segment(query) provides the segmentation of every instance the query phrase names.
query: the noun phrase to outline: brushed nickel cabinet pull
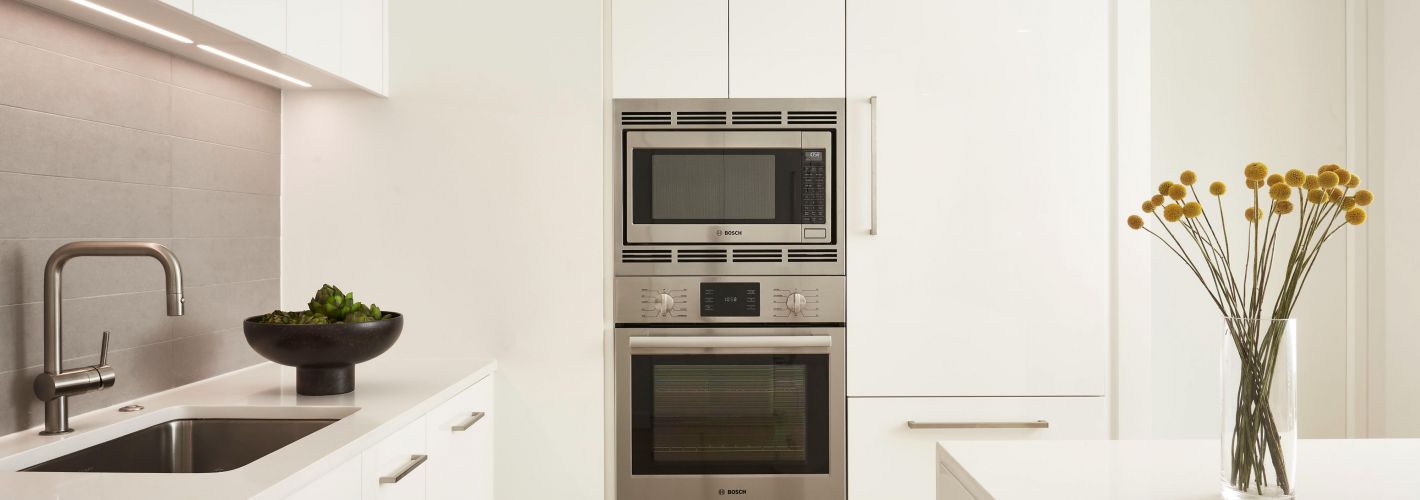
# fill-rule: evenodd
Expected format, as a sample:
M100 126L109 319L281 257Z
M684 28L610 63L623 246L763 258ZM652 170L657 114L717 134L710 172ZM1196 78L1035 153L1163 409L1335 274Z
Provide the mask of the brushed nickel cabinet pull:
M390 484L397 483L428 460L428 455L411 455L410 460L392 475L380 477L379 482L382 484Z
M1049 428L1049 422L1045 420L1038 420L1034 421L1004 422L928 422L908 421L907 426L911 429L1042 429Z
M452 431L457 432L465 431L484 418L486 412L472 412L468 420L460 424L452 426Z
M871 96L868 100L870 107L870 221L869 235L878 235L878 205L877 156L878 149L877 128L878 121L877 114L877 104L878 96Z

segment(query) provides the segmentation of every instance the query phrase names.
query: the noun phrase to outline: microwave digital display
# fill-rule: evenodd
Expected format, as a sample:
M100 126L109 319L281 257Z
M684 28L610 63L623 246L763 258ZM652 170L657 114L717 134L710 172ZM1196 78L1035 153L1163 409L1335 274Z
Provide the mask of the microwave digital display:
M700 283L701 317L751 317L760 315L760 284L756 282L734 283Z

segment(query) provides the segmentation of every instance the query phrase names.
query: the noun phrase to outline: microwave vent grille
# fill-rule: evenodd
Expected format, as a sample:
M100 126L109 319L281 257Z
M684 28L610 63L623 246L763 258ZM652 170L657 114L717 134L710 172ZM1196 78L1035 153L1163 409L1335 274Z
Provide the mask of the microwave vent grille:
M621 113L621 123L624 125L671 125L671 112L633 112L629 111Z
M727 251L723 249L685 249L677 251L677 262L727 262Z
M733 251L733 262L783 262L783 249L738 249Z
M778 125L783 123L783 112L779 111L736 111L732 113L732 120L734 125L746 125L765 124Z
M622 251L622 262L631 263L670 263L672 260L672 251L667 249L665 250L649 250L627 249Z
M683 111L676 113L676 123L679 125L685 124L692 125L722 125L726 123L726 113L722 111L707 111L697 112Z
M838 262L838 256L837 250L832 248L826 248L822 249L788 249L788 262Z
M838 113L835 111L788 111L788 124L838 124Z

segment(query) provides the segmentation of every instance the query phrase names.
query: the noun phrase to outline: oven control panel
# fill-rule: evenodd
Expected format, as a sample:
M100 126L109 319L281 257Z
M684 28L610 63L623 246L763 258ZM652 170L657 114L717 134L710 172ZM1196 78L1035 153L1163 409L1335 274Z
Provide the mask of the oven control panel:
M681 277L616 277L613 285L614 321L618 323L747 323L844 322L846 315L844 305L845 278L841 276L757 276L717 277L685 276Z

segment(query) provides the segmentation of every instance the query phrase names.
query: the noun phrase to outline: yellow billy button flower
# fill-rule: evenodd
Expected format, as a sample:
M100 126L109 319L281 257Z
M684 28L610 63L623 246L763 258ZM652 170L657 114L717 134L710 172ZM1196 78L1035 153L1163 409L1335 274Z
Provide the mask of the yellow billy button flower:
M1368 190L1363 189L1356 192L1354 196L1357 205L1362 206L1367 206L1373 202L1374 198L1373 193Z
M1284 183L1280 183L1273 184L1269 190L1269 196L1275 201L1284 201L1291 197L1292 191L1290 187Z
M1197 201L1190 201L1183 206L1183 212L1184 216L1191 219L1197 217L1202 214L1202 207Z
M1354 188L1358 187L1361 181L1359 176L1353 173L1350 178L1346 184L1346 186L1350 188Z
M1150 213L1154 212L1157 207L1153 204L1151 200L1147 200L1143 202L1141 207L1144 213Z
M1244 213L1245 219L1250 222L1256 222L1258 217L1257 216L1257 211L1255 207L1248 207Z
M1184 170L1180 175L1179 179L1182 184L1186 186L1191 186L1197 182L1197 176L1195 172L1191 170Z
M1144 222L1143 218L1137 215L1130 215L1127 219L1127 225L1132 229L1136 230L1140 229L1144 226Z
M1175 204L1164 205L1164 218L1169 222L1177 222L1183 215L1183 209L1181 205Z
M1266 165L1260 162L1254 162L1249 164L1245 167L1244 172L1246 179L1258 181L1263 180L1268 176L1268 169Z
M1171 185L1167 194L1172 200L1183 200L1187 195L1187 189L1184 185L1178 184Z
M1247 179L1245 182L1246 187L1253 190L1260 189L1264 183L1262 180Z
M1225 194L1227 189L1226 184L1220 181L1216 181L1210 184L1209 191L1213 196L1221 196Z
M1328 198L1327 192L1323 190L1318 189L1307 192L1307 201L1314 204L1318 204L1325 203Z
M1345 218L1347 222L1353 225L1359 225L1365 222L1367 214L1363 208L1357 207L1346 211Z
M1266 181L1268 186L1279 184L1284 182L1284 178L1281 174L1274 174L1269 175Z
M1294 188L1302 187L1304 183L1306 175L1304 172L1298 169L1291 169L1286 172L1284 179L1287 185Z
M1339 176L1334 171L1326 171L1318 175L1320 186L1323 188L1329 189L1337 186L1340 180Z
M1320 188L1320 183L1319 178L1315 175L1306 175L1303 182L1302 187L1307 190L1315 190Z
M1344 193L1341 189L1337 188L1332 188L1327 191L1328 196L1328 200L1336 203L1340 203L1344 197Z
M1337 165L1333 164L1326 164L1318 168L1318 174L1325 172L1331 171L1341 168Z
M1160 195L1168 195L1170 188L1175 184L1171 181L1163 181L1159 186L1158 191Z
M1159 206L1163 206L1165 202L1165 196L1161 194L1157 194L1152 196L1150 200L1153 205L1157 207Z
M1282 200L1275 203L1273 208L1274 212L1278 214L1285 215L1291 213L1295 209L1294 205L1291 201L1287 200Z
M1343 198L1341 202L1341 207L1343 211L1348 211L1351 209L1356 207L1357 203L1354 196L1348 196Z
M1352 175L1351 176L1350 172L1343 168L1339 168L1331 172L1335 173L1338 177L1338 184L1343 186L1348 184Z

